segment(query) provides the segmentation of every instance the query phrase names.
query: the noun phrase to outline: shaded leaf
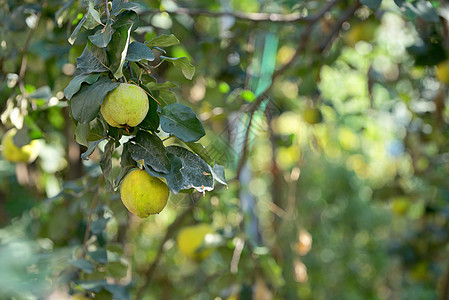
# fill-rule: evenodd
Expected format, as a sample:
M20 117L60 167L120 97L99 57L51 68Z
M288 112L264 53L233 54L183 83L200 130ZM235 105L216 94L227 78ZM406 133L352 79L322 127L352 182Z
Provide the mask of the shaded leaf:
M111 15L117 15L124 10L135 10L139 8L139 4L138 3L130 2L124 2L120 0L113 0L112 3Z
M109 70L108 65L108 57L104 49L94 46L89 40L81 56L77 58L76 63L77 61L77 67L85 73L96 73L105 72Z
M128 47L130 36L131 28L133 24L132 22L127 22L122 26L117 28L113 35L110 43L108 44L107 51L110 62L110 68L113 73L115 78L118 79L123 76L123 71L122 71L128 49Z
M129 171L137 166L136 162L133 160L129 152L129 148L130 142L126 142L128 143L123 144L123 148L120 163L121 169L120 173L116 178L114 183L116 187L121 186L120 185L122 181Z
M103 154L100 161L100 166L104 175L104 177L108 191L113 191L112 180L111 181L112 161L112 155L114 151L115 145L115 140L111 140L105 145Z
M94 151L98 145L102 140L97 140L99 141L92 142L88 142L88 148L85 152L81 154L81 158L84 160L88 160L90 156Z
M119 285L115 285L107 284L104 288L108 291L114 295L114 299L118 299L125 300L131 299L129 291L124 287Z
M28 128L24 126L21 129L17 130L16 134L13 137L13 143L18 147L22 147L30 143L31 141Z
M147 60L152 61L155 59L153 51L147 46L144 44L139 42L133 41L129 46L126 58L126 60L131 61L136 61Z
M199 120L196 115L190 107L178 103L174 103L164 107L161 112L161 127L165 132L173 134L180 139L185 142L194 142L198 140L205 135L205 132L203 126Z
M44 86L39 88L29 95L30 98L37 99L44 99L48 101L52 96L51 90L50 87L46 86Z
M166 106L177 102L177 97L175 93L170 90L166 89L162 89L160 90L157 98L162 108Z
M83 16L83 17L78 23L68 40L68 42L72 45L73 45L81 28L85 22L86 20L86 15Z
M213 158L210 156L206 148L200 143L186 143L188 142L184 143L195 153L201 157L205 162L212 166L214 166L215 162Z
M82 281L76 281L77 284L82 288L87 291L96 292L96 293L101 291L102 289L106 284L106 280L84 280Z
M113 82L108 78L102 76L99 80L91 85L83 84L80 90L71 100L70 105L72 114L75 120L82 123L87 123L93 120L97 115L100 109L101 104L108 92L115 88L120 84L117 82Z
M154 100L150 98L149 101L149 110L145 118L138 126L140 128L145 129L143 130L157 131L160 123L160 119L158 114L157 111L157 104Z
M97 81L100 76L100 74L84 74L84 73L76 76L71 80L68 86L64 89L64 93L65 97L69 100L73 97L72 96L78 92L80 88L82 83L85 82L89 84L92 84Z
M97 262L102 264L106 264L108 261L107 256L107 252L105 249L101 248L100 248L95 251L88 252L88 254L90 257L92 259Z
M87 147L88 146L88 142L87 138L89 134L90 128L88 123L84 124L80 123L78 123L75 130L74 136L77 143L79 144Z
M188 79L192 79L195 73L195 68L189 61L187 57L172 58L160 55L161 62L166 61L172 62L174 66L182 71L183 75Z
M169 81L165 81L167 82L159 83L153 82L149 82L145 85L152 91L161 90L166 89L175 88L179 86Z
M109 20L104 28L99 28L95 34L88 37L91 42L96 46L102 48L106 47L110 41L112 37L112 29L111 24L112 24L111 20Z
M175 45L177 45L181 42L176 38L176 36L172 34L168 35L163 34L150 40L151 41L146 42L147 46L152 47L167 47Z
M92 29L101 24L102 24L101 21L99 12L94 8L94 3L90 1L89 4L88 11L86 15L86 22L82 25L87 29Z
M105 229L108 221L109 221L109 218L99 218L99 219L92 221L90 230L93 234L98 235L102 233Z
M129 151L131 156L135 161L144 160L144 164L151 166L151 168L157 172L164 173L168 173L171 169L170 162L166 155L166 151L161 139L157 136L145 131L139 131L136 136L136 137L131 140L132 144L129 144Z
M83 259L79 259L75 260L69 261L70 264L75 267L79 269L80 269L86 273L92 273L94 269L93 265L87 260Z
M361 0L360 2L365 5L374 10L378 9L381 6L382 0Z

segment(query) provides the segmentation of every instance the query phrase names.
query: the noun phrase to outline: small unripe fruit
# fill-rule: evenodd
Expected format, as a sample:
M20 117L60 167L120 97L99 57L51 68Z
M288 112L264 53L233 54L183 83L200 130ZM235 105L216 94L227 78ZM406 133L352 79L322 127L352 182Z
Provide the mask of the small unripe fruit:
M206 236L215 232L212 226L208 224L197 224L199 225L188 226L181 229L177 237L177 244L180 252L184 255L194 260L199 260L207 258L213 251L215 249L209 248L199 249L203 244Z
M11 162L16 162L14 163L20 162L31 163L37 158L39 150L39 141L35 140L31 141L30 144L24 145L26 146L19 147L14 144L13 138L18 131L14 128L6 132L2 139L3 157L7 160Z
M151 176L144 170L137 169L130 172L125 178L122 183L120 191L122 201L125 206L130 212L139 217L144 218L148 217L151 214L157 214L161 212L166 205L169 195L169 190L166 184L159 179Z
M143 89L136 85L131 84L121 83L113 90L107 94L102 104L100 110L102 115L108 124L114 127L122 128L129 127L135 127L143 121L149 110L149 103L147 95Z

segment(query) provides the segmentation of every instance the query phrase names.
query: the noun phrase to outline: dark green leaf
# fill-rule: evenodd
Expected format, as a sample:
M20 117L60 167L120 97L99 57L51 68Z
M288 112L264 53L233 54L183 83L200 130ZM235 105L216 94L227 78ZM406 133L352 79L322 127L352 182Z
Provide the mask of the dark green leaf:
M97 81L100 76L100 74L84 74L84 73L76 76L72 79L68 86L64 89L64 93L65 97L69 100L73 97L72 96L78 92L80 88L82 83L85 82L89 84L92 84Z
M30 143L31 141L29 134L29 129L26 127L22 127L21 129L17 130L16 134L13 137L13 143L18 147L22 147Z
M101 21L99 12L94 8L94 3L90 1L89 4L86 21L83 25L86 29L92 29L99 25L100 24L102 24Z
M137 14L133 11L126 10L118 15L115 22L112 26L115 30L116 29L128 23L132 23L134 24L132 27L131 31L135 30L137 28L138 20L139 19Z
M136 136L136 137L131 140L132 144L129 144L129 151L131 156L135 161L144 160L145 165L149 165L154 171L162 173L168 173L171 168L170 162L166 155L166 151L161 139L157 136L145 131L139 131Z
M114 278L121 278L125 277L128 269L128 267L121 262L120 261L118 262L111 262L106 265L106 271L108 275Z
M226 181L224 167L218 164L215 164L211 169L214 179L220 183L224 185L228 185Z
M181 104L175 103L166 106L162 109L161 116L161 127L165 132L173 134L180 139L185 142L194 142L198 140L205 135L204 129L201 123L198 119L196 115L190 107Z
M171 146L166 147L167 155L171 163L172 168L169 173L165 174L157 172L151 169L151 167L147 165L145 167L148 173L153 176L162 177L166 179L169 189L175 194L182 190L195 189L200 192L209 191L213 190L214 185L213 176L212 177L210 166L197 155L179 146Z
M88 37L91 42L96 46L102 48L106 47L110 41L112 36L112 29L111 24L113 23L109 20L104 28L99 28L95 34Z
M86 273L92 273L94 269L93 265L87 260L83 259L79 259L75 260L69 261L70 264L75 267L79 269L80 269Z
M189 61L187 57L172 58L164 56L160 55L161 62L166 60L167 61L171 62L177 68L181 70L184 76L188 79L192 79L195 73L195 68Z
M107 284L106 286L105 284L105 289L114 295L114 299L127 300L131 299L130 298L130 294L128 290L124 287L119 285L115 285ZM123 276L122 276L123 278L126 274Z
M374 10L378 9L380 6L382 2L382 0L361 0L361 3L365 5Z
M83 16L83 17L78 23L68 40L71 45L73 45L81 28L85 22L86 20L86 15Z
M75 283L79 285L79 286L87 291L96 292L96 293L101 291L102 289L106 284L106 280L91 280L87 281L78 281Z
M131 61L136 61L147 60L152 61L155 59L153 51L147 46L145 44L138 42L135 41L130 44L128 50L126 58L126 60Z
M108 221L109 221L109 218L99 218L99 219L92 221L90 230L93 234L98 235L102 233L105 229Z
M83 154L82 152L81 158L84 160L88 160L90 156L94 151L98 145L102 140L97 140L99 141L92 142L88 142L88 148Z
M214 166L215 162L214 159L211 158L206 148L200 143L186 143L188 142L184 143L195 153L200 156L203 160L211 166Z
M118 79L123 76L123 67L128 50L131 28L133 24L132 22L128 22L122 26L117 28L113 35L110 43L108 44L107 51L110 63L110 68L113 73L115 78Z
M147 42L145 43L150 47L167 47L175 45L178 45L180 42L173 34L167 35L164 34L154 38Z
M101 77L98 81L91 85L83 84L80 90L77 94L73 96L70 103L72 115L73 115L74 119L81 123L87 123L93 120L97 115L100 109L101 104L108 92L115 88L120 84L117 82L112 82L109 78Z
M439 17L437 12L430 2L425 0L420 0L412 3L406 2L405 1L404 5L408 10L420 17L426 21L435 23L439 22Z
M88 142L87 138L89 134L90 130L89 124L87 122L86 124L78 123L75 130L74 136L77 143L79 144L87 147L88 146Z
M140 128L145 129L143 130L157 131L160 123L160 119L158 114L157 111L157 104L153 99L149 99L149 110L145 118L138 126Z
M90 257L92 259L97 262L102 264L106 264L108 261L107 256L107 252L105 249L101 248L100 248L95 251L88 252L88 254Z
M112 5L111 15L118 15L121 11L126 10L136 10L139 8L139 4L138 3L130 2L126 2L119 0L113 0Z
M115 145L115 141L111 140L105 145L103 154L100 161L100 166L102 170L106 184L108 191L113 191L112 180L111 181L112 161L112 156L114 151Z
M29 97L35 99L45 99L47 102L52 96L52 95L50 87L46 86L42 86L44 87L39 88L32 93L31 93Z
M105 72L109 70L108 65L108 57L104 49L94 46L89 40L81 56L77 58L77 67L85 73L96 73Z
M92 142L90 141L95 141L103 139L106 135L105 128L102 122L97 118L96 118L90 122L89 123L89 133L87 137L87 141Z
M137 166L136 162L133 160L129 152L129 146L130 142L126 142L128 143L123 144L123 148L120 162L121 168L120 174L116 178L114 183L116 187L120 186L121 182L125 176L126 176L129 171Z
M183 180L183 185L182 189L187 189L194 188L200 192L213 190L214 185L213 178L209 165L197 155L191 152L184 148L177 146L170 146L166 148L167 153L171 153L181 160L182 164L182 167L179 171L181 172Z

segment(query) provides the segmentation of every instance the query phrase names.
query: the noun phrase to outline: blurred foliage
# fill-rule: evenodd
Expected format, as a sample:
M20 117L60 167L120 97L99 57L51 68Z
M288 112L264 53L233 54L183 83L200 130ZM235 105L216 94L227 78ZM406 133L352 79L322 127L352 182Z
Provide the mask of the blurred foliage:
M31 139L40 139L42 146L37 161L28 165L0 160L0 299L69 299L74 293L97 299L436 299L447 288L449 197L448 88L448 6L437 1L365 0L362 7L356 1L337 1L317 22L305 40L310 20L284 22L247 20L240 14L261 12L314 17L329 1L254 0L232 1L138 1L139 27L131 39L142 42L163 34L174 34L182 43L166 49L170 57L188 57L197 68L192 82L166 62L153 75L162 82L168 79L179 87L160 91L158 96L170 102L177 100L193 108L205 126L207 135L201 139L213 161L225 166L228 185L202 195L198 193L172 195L163 213L142 220L130 215L116 193L108 192L100 180L100 157L106 143L100 143L87 161L79 156L89 149L78 145L63 91L75 74L75 64L92 30L82 30L72 47L67 40L83 16L88 2L101 5L100 1L0 0L0 137L11 127L28 128ZM198 251L212 252L204 259L192 260L181 254L175 241L182 228L201 223L211 224L216 233L206 235ZM298 46L303 47L297 57L277 78L250 120L250 111L271 81L271 75L295 57ZM112 156L112 175L120 174L120 149ZM172 138L167 143L187 145ZM248 147L243 146L247 131Z

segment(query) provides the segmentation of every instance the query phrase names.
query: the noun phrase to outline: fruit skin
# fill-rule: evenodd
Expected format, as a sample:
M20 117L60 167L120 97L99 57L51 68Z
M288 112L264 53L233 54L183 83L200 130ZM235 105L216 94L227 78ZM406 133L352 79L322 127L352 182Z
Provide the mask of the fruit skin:
M182 228L179 233L177 237L177 244L180 252L187 257L196 260L201 260L206 258L213 252L213 248L207 248L197 251L203 243L204 239L207 234L212 234L215 232L212 226L208 224L203 223L201 224L195 225Z
M75 294L71 296L70 299L71 300L89 300L91 299L86 297L82 294Z
M134 127L141 123L147 114L149 109L149 103L147 95L143 89L136 85L124 83L121 83L113 90L107 94L100 108L101 113L108 124L114 127L122 128L129 127Z
M440 62L437 66L437 70L436 75L437 77L442 83L449 84L449 60L444 60L446 61Z
M31 141L31 143L27 145L21 147L17 147L14 143L13 138L17 132L17 131L14 127L6 132L2 139L3 157L7 160L15 163L20 162L31 163L37 158L39 150L39 141L35 140Z
M123 181L120 189L121 199L126 208L132 213L138 217L145 218L152 214L157 214L161 212L166 205L169 195L169 190L166 184L157 178L151 176L144 170L137 169L130 172Z

